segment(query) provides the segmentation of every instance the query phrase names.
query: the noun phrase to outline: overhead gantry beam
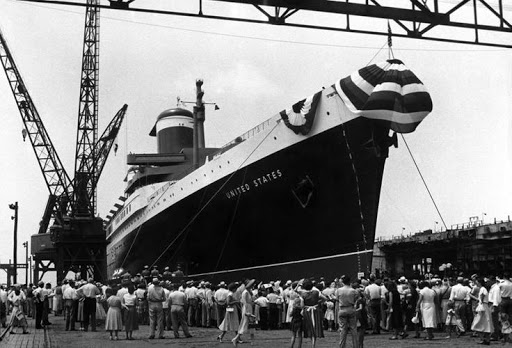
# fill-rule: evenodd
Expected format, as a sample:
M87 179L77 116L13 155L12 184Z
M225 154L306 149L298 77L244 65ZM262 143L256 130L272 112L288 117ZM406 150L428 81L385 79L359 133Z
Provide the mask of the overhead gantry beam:
M158 14L193 17L244 22L279 25L292 27L347 32L408 38L485 46L512 48L512 6L504 4L505 0L414 0L402 1L400 6L389 6L391 0L343 0L244 0L181 0L181 3L196 4L195 9L188 12L175 10L171 7L179 1L165 3L159 7L145 8L132 0L109 0L109 4L96 6L109 9ZM41 3L77 6L86 6L85 0L17 0ZM250 5L255 9L254 13L246 16L232 16L230 10L233 5ZM319 19L315 14L332 14L336 20L327 22ZM392 21L391 33L385 20ZM454 27L458 30L449 30ZM434 30L438 28L445 30Z

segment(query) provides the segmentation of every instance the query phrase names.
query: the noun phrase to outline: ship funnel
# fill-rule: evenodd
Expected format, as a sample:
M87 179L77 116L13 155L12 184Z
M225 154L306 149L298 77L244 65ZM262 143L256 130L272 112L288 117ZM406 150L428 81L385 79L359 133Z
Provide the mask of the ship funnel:
M158 154L175 153L180 153L183 148L193 148L193 114L188 110L180 108L174 108L163 111L157 118L155 125L149 135L157 137Z

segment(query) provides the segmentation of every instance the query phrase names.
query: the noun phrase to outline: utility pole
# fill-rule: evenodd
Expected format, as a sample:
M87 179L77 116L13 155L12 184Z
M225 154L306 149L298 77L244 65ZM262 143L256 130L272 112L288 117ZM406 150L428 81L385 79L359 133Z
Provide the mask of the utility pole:
M28 254L28 241L27 241L23 243L24 248L25 246L26 252L26 257L25 262L26 266L25 271L26 269L25 276L25 284L28 285L28 277L29 271Z
M28 265L27 265L30 279L29 277L29 280L31 284L32 282L32 260L31 255L28 260Z
M14 215L10 218L14 220L14 230L13 261L13 284L17 284L17 238L18 216L18 203L17 201L13 204L9 204L9 208L14 211Z

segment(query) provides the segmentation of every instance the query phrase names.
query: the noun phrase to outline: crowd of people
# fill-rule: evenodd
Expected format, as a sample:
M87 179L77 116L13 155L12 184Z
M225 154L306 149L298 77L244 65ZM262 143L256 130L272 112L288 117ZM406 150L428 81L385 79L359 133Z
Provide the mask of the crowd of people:
M510 341L509 335L512 331L509 319L512 314L512 284L509 273L496 277L464 276L411 280L401 277L397 279L371 277L351 280L347 275L327 282L322 278L317 280L305 279L294 281L258 281L251 279L239 282L211 284L207 281L191 280L166 274L167 270L161 275L155 266L151 272L146 265L144 271L133 276L129 272L119 276L117 282L108 286L89 280L65 280L53 287L40 281L37 286L13 286L9 291L0 287L0 324L7 326L7 316L10 311L11 332L15 334L18 327L27 334L26 316L35 318L36 330L50 324L47 314L64 315L66 331L80 330L96 332L98 325L103 325L111 340L119 340L119 332L124 330L127 340L133 340L133 333L142 325L150 325L149 339L165 338L165 331L171 331L176 339L180 337L180 326L185 338L191 337L192 327L217 327L220 332L216 339L222 343L227 334L235 347L246 337L252 342L257 330L289 329L291 333L290 347L301 347L304 339L309 340L314 348L318 339L324 337L324 330L340 332L340 347L344 347L350 334L353 347L363 347L365 334L379 334L383 331L391 333L390 340L405 339L411 334L413 338L422 338L421 332L426 331L425 340L433 339L435 331L445 332L446 339L469 334L479 337L481 344L489 345L491 340Z

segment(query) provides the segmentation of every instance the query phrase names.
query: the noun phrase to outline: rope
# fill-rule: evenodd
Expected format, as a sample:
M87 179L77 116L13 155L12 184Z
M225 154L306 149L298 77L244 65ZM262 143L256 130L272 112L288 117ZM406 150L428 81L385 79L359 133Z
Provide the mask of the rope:
M447 230L447 226L442 216L434 199L423 176L408 145L403 134L401 134L401 136L408 151L419 174L428 193L440 218L446 230Z
M219 265L221 260L231 232L232 228L236 215L240 199L242 195L238 195L237 198L235 208L233 212L233 213L224 242L215 267L215 271L217 271ZM242 186L245 182L247 172L247 168L246 166L244 176L242 182Z
M366 65L366 66L370 65L372 61L373 61L386 45L387 43L386 41L380 48L377 52L370 60Z
M227 184L238 171L252 155L261 145L274 130L280 122L276 122L274 126L268 133L239 166L228 178L205 204L204 206L199 209L199 210L185 226L178 234L169 244L164 250L155 260L152 264L151 267L157 263L160 259L169 249L176 241L188 228L202 212L211 202L218 194Z
M360 215L362 238L363 236L364 249L366 252L367 248L367 243L366 232L364 224L364 216L363 212L362 205L359 180L357 170L355 166L352 151L349 143L347 138L346 131L343 120L341 121L342 132L345 142L354 175L355 180L356 184L356 189ZM367 272L371 271L369 268L370 262L368 254L366 254L366 262ZM337 103L341 102L341 98L336 98ZM338 108L342 110L346 110L342 107Z

